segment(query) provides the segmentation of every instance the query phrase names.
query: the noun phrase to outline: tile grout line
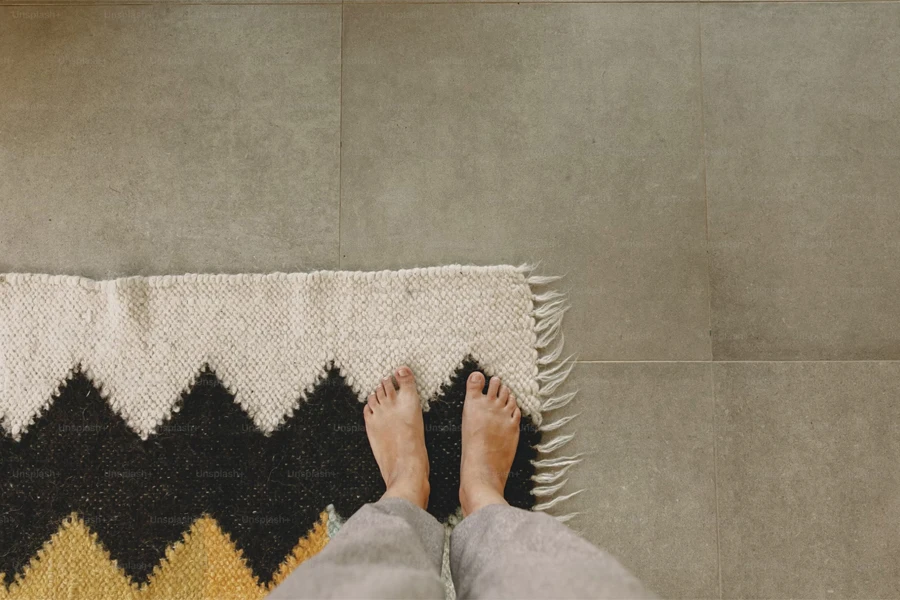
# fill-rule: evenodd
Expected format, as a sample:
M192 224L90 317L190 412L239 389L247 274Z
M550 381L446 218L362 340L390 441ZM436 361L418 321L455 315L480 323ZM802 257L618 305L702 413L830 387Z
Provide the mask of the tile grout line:
M523 2L515 0L435 0L431 1L411 0L349 0L345 3L366 6L376 6L389 5L393 6L452 5L564 5L580 4L609 5L621 4L644 5L696 4L703 5L735 5L760 4L787 5L791 4L812 5L899 4L900 0L527 0ZM61 8L111 6L123 7L158 6L329 6L340 5L343 10L344 1L310 0L287 0L233 1L213 0L209 1L195 0L190 1L168 0L104 1L100 0L70 1L37 0L32 2L23 1L15 2L0 2L0 8L57 7Z
M712 328L711 287L711 259L709 225L709 209L707 175L707 161L706 154L704 89L703 74L702 31L702 18L700 5L699 1L695 3L697 20L698 44L699 96L701 151L701 164L703 186L705 229L705 237L706 245L705 249L707 272L707 297L709 353L710 360L714 359L713 348Z
M572 361L578 364L769 364L788 363L807 364L812 363L816 364L827 363L841 364L844 363L896 363L900 364L900 359L839 359L835 360L829 359L802 359L798 360L578 360Z
M698 57L700 108L701 160L705 214L705 222L707 281L709 356L711 361L714 357L713 350L712 311L711 300L712 293L711 278L711 253L709 219L709 209L707 171L707 160L705 126L705 93L703 73L703 61L702 42L703 36L701 4L698 0L696 4L696 11L698 39ZM723 583L721 559L718 462L716 400L713 368L712 362L708 368L708 374L710 385L712 408L712 439L714 476L715 522L716 554L716 571L719 600L723 600Z
M339 55L340 59L339 74L339 187L338 210L338 269L342 268L342 191L343 135L342 129L343 117L343 73L344 51L344 5L343 0L341 0L340 10Z
M589 4L633 4L637 5L676 4L720 4L724 5L747 4L891 4L900 3L900 0L340 0L348 4L365 5L448 5L463 4L486 5L502 5L506 4L527 5ZM319 0L318 4L326 2ZM283 2L272 2L278 4Z
M709 376L712 405L712 424L714 471L715 526L716 540L716 551L717 559L716 564L719 600L724 600L723 591L723 577L721 565L720 507L718 484L718 459L717 402L715 386L715 375L712 363L709 368Z

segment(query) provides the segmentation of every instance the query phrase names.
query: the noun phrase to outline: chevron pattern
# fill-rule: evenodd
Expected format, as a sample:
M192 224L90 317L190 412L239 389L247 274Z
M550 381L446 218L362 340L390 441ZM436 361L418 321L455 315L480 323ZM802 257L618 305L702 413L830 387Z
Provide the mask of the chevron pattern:
M212 518L205 516L195 522L179 542L167 549L166 555L143 586L135 584L98 541L96 534L75 513L67 518L8 588L0 587L0 600L45 600L59 598L59 582L64 581L68 589L77 591L78 597L100 600L168 600L189 598L199 600L257 600L262 598L297 566L320 551L328 541L328 515L324 512L309 534L299 541L268 585L261 585L246 564L240 551Z
M414 370L425 410L426 443L431 465L431 514L451 524L458 509L461 422L466 380L474 369L502 377L516 395L523 413L519 445L506 489L510 505L548 511L578 492L561 494L568 472L581 458L557 453L574 435L554 433L574 417L545 421L545 415L567 404L575 394L555 394L572 367L562 354L560 327L566 304L558 291L535 292L556 279L532 275L527 267L449 267L378 273L330 272L258 275L190 275L94 281L74 277L14 274L0 275L0 575L0 598L98 600L259 598L323 546L342 519L383 494L383 483L367 441L361 403L378 380L402 363Z
M361 404L338 370L329 366L314 389L291 416L269 436L260 430L211 370L203 370L190 390L183 394L170 418L148 440L141 440L84 374L77 373L61 388L51 404L22 438L0 437L0 502L9 516L0 522L0 545L8 550L0 556L0 568L9 580L19 572L73 512L88 525L121 569L136 583L146 583L170 547L203 515L211 516L241 551L248 568L262 583L269 583L293 548L318 520L323 506L332 503L339 514L352 515L362 504L376 500L385 491L366 437ZM460 453L460 428L466 376L480 366L468 358L432 402L426 416L426 438L431 463L433 487L431 513L444 521L456 510ZM530 491L540 433L527 418L523 420L520 447L508 488L509 501L524 508L534 505Z

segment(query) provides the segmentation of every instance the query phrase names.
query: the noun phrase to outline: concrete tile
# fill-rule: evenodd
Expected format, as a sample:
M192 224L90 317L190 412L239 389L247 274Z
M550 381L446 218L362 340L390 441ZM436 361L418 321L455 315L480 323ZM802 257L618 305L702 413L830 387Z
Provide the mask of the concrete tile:
M900 472L897 467L900 462L900 362L795 362L791 363L734 363L713 365L717 411L720 551L724 598L896 598L900 584Z
M761 1L772 2L815 2L819 3L828 2L839 2L843 3L858 2L870 2L873 0L699 0L700 2L711 3L728 3L751 2L757 2Z
M161 5L184 4L277 4L281 3L286 4L340 4L342 0L302 0L298 2L294 0L0 0L0 5L46 5L50 6L73 5L101 5L114 10L114 6L144 4L157 4Z
M808 4L757 3L701 6L713 337L713 355L716 360L900 359L900 281L896 270L900 260L900 38L900 3Z
M454 262L487 264L540 261L544 273L567 274L573 309L568 316L567 337L582 359L709 359L707 283L701 137L697 6L673 4L437 5L345 5L344 19L342 211L342 266L346 268L391 268Z
M573 1L571 0L430 0L430 3L455 3L466 2L517 3L564 3ZM345 3L366 4L405 3L414 3L420 0L346 0ZM629 0L629 2L655 2L659 1L674 2L687 2L692 0ZM598 2L617 2L622 0L590 0Z
M718 598L712 389L709 363L579 363L570 378L568 388L581 390L574 402L549 418L581 413L561 431L577 436L554 455L585 453L584 462L572 469L566 491L586 490L552 510L558 514L579 511L569 524L593 543L611 553L662 598Z
M8 176L0 177L0 271L50 271L97 277L138 274L220 271L294 270L338 266L340 63L340 8L327 6L227 6L51 7L0 7L0 89L0 155Z

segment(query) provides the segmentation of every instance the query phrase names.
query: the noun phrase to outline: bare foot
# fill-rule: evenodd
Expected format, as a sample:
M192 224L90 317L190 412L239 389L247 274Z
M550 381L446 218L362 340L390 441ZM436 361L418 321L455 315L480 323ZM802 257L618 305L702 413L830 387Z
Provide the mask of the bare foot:
M370 396L364 409L364 415L368 439L386 486L384 497L397 497L406 499L423 509L427 507L430 488L428 480L429 472L429 463L425 445L423 416L414 376L409 368L404 366L393 372L400 389L396 390L390 377L384 379Z
M468 379L462 421L462 452L460 478L460 501L465 517L489 504L507 504L503 494L518 442L521 413L508 387L502 384L498 377L491 377L487 395L482 393L485 381L483 373L473 372Z

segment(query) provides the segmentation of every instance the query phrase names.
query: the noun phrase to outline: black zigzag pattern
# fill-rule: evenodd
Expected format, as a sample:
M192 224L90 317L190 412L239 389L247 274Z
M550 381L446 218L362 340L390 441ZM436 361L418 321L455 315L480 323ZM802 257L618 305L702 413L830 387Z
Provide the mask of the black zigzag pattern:
M333 366L291 417L268 437L262 433L210 370L204 370L193 387L180 398L176 412L145 442L110 407L90 380L78 372L62 387L56 399L18 442L5 434L0 437L0 534L0 571L12 580L73 511L79 514L130 577L144 583L170 544L176 542L203 513L214 517L243 553L251 570L263 582L268 582L285 557L316 522L322 509L332 502L340 515L348 516L383 493L384 487L368 444L360 401ZM426 439L431 465L432 494L429 511L443 521L458 508L460 427L466 377L480 366L469 358L444 387L426 415ZM506 492L511 504L525 508L533 506L531 461L541 434L524 418L520 443Z

